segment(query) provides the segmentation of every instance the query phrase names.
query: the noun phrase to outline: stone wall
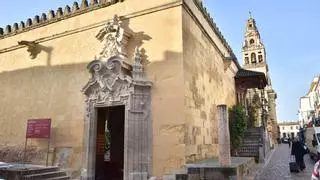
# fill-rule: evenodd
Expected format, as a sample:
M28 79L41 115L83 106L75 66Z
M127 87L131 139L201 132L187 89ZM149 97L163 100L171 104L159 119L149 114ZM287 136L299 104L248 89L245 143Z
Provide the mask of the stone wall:
M183 10L183 64L184 72L185 94L184 108L185 126L185 137L184 142L186 146L186 161L191 162L202 159L216 157L218 156L218 125L216 117L216 106L220 104L227 104L229 107L236 103L234 77L237 70L237 66L233 61L229 61L224 57L221 49L217 46L220 42L215 41L211 35L204 33L203 25L196 22L192 17L197 11L191 12L187 10Z
M184 161L175 161L182 159L184 150L177 143L181 139L170 132L173 127L167 126L168 122L182 123L183 119L183 94L182 67L182 27L181 6L173 0L150 1L146 0L131 0L109 6L102 7L62 19L51 20L55 23L46 23L14 33L6 33L0 40L0 82L2 86L0 94L3 98L0 99L0 125L3 129L0 133L0 143L5 146L11 145L24 146L27 118L52 118L52 130L51 153L55 152L54 157L62 157L66 159L51 160L55 162L68 162L68 166L76 170L80 169L82 157L83 126L85 105L84 96L80 91L89 79L90 75L86 68L87 64L94 59L94 56L99 54L103 46L95 37L107 20L111 19L114 14L122 15L124 29L130 33L131 37L128 43L128 63L131 63L135 46L141 46L144 52L144 62L148 78L154 83L152 91L152 114L154 138L153 160L154 164L153 168L154 174L160 174L171 168L180 166ZM36 57L31 60L26 47L16 42L25 40L38 42ZM33 139L28 142L45 150L47 145L45 141Z
M51 164L62 163L64 167L72 167L75 171L80 169L82 157L84 112L85 108L84 96L80 91L90 77L86 67L103 48L103 44L98 41L95 36L109 19L116 14L122 18L122 26L130 36L127 46L127 63L131 64L135 46L140 46L143 53L143 62L148 79L153 82L152 91L153 151L153 174L157 176L182 167L186 162L217 156L218 136L217 132L216 105L221 104L234 105L236 100L235 93L234 76L239 66L231 49L208 13L199 1L189 0L182 1L168 0L151 1L147 0L137 0L113 1L109 3L101 0L88 2L83 0L81 4L68 7L39 16L18 24L0 30L0 82L2 86L0 105L0 126L4 127L0 134L1 145L23 146L27 119L32 118L52 118ZM26 46L16 43L20 41L32 41L37 44L32 60ZM34 139L29 143L45 150L47 142Z

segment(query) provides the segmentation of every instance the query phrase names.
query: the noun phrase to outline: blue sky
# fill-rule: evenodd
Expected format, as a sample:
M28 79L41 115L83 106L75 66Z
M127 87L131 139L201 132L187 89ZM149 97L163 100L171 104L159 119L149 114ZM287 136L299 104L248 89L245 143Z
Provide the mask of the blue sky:
M208 10L237 56L240 63L242 63L241 56L241 45L243 41L245 22L248 17L249 9L256 20L261 36L266 47L267 57L273 85L278 94L277 107L278 120L297 120L298 103L299 97L305 95L313 77L319 73L320 69L320 20L320 0L299 1L285 0L268 0L264 1L250 0L243 0L239 1L231 0L204 0L204 3ZM73 0L35 0L29 1L21 0L1 1L0 12L0 27L5 27L6 24L12 24L15 22L26 21L27 18L31 18L42 13L47 13L49 9L55 10L66 5L72 5Z

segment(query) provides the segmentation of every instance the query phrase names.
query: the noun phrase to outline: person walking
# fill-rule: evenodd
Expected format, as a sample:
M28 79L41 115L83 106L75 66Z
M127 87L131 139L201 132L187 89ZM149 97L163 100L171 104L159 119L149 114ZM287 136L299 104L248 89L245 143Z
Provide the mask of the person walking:
M304 161L304 155L307 153L304 147L301 142L299 142L297 138L295 138L292 140L291 151L291 155L294 155L295 156L295 160L301 171L303 171L306 167Z
M292 138L288 137L288 141L289 149L291 146L291 139Z

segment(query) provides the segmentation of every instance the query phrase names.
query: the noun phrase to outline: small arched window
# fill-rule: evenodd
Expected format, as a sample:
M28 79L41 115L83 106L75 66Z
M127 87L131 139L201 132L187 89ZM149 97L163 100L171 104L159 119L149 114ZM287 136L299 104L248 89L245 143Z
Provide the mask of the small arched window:
M250 45L254 44L255 40L254 42L254 39L250 39Z
M260 63L261 61L262 63L263 59L262 55L258 55L258 59Z
M251 61L252 63L256 63L256 55L257 54L253 53L251 55Z
M249 57L245 57L245 64L249 64Z

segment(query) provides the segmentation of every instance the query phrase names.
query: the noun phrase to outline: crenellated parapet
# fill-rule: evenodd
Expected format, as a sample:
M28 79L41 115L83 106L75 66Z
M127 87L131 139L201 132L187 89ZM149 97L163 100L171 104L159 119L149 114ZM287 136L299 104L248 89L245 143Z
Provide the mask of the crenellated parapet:
M216 24L213 19L210 15L210 14L204 6L202 2L203 1L197 0L193 0L194 2L198 7L203 14L204 16L211 26L215 31L218 35L219 39L221 40L223 44L227 49L229 53L230 53L232 58L237 59L231 48L224 37Z
M60 7L55 11L53 10L49 10L47 14L42 12L41 16L37 15L32 18L28 18L25 22L21 21L20 23L15 23L12 25L8 25L4 28L0 28L0 39L24 32L29 30L49 24L68 18L82 14L93 10L105 7L121 2L125 1L123 0L81 0L81 2L80 7L78 3L79 2L74 2L72 6L73 7L71 7L67 5L64 9Z

